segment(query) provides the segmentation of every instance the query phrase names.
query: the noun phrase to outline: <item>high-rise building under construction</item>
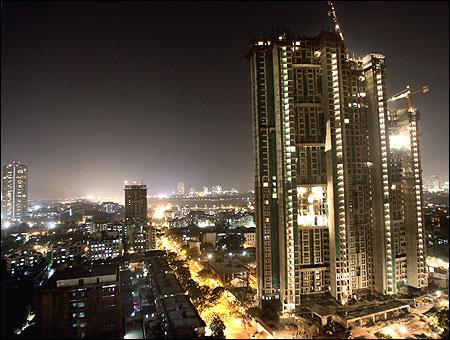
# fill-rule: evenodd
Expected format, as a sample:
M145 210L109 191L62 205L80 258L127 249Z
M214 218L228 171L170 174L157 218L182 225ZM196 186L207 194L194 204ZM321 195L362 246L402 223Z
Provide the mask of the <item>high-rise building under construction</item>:
M398 282L419 288L426 285L422 217L420 160L414 159L418 152L407 152L405 157L390 149L390 135L395 135L399 119L388 115L384 55L370 54L358 59L347 54L342 35L337 26L336 32L323 32L316 37L300 37L296 39L289 33L278 34L268 39L255 40L250 47L255 183L257 240L258 295L263 300L280 299L284 310L296 310L304 297L328 292L343 304L359 293L374 291L387 295L396 293ZM417 134L406 137L418 148Z

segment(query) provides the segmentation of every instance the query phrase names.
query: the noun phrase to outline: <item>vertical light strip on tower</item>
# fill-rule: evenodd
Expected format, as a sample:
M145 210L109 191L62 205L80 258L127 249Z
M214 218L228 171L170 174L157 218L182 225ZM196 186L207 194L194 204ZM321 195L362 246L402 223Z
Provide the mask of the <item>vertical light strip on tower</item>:
M380 55L372 55L373 73L376 84L376 96L378 115L379 130L381 141L381 151L382 183L384 218L384 230L385 232L384 243L386 251L385 253L386 279L386 294L395 294L396 290L395 273L395 258L393 257L392 240L390 214L389 184L388 165L388 154L389 152L387 127L388 121L386 106L386 99L384 95L385 90L383 86L383 72L382 67L384 63L384 56Z
M294 250L296 217L294 213L297 198L296 191L296 152L295 141L293 99L292 60L292 47L284 45L281 49L281 75L282 80L281 91L281 105L283 133L283 144L284 183L285 215L286 233L287 255L287 307L291 310L295 309L295 254Z
M417 111L413 109L409 111L409 126L410 134L411 152L413 159L413 165L415 185L416 217L417 223L417 234L416 241L417 243L416 254L418 258L417 263L417 287L423 287L428 285L427 281L424 237L422 202L422 187L419 145L417 119Z
M337 285L342 290L337 295L339 300L345 303L348 295L350 291L348 267L347 240L346 212L345 197L345 191L344 168L342 125L341 117L342 113L341 111L340 84L338 66L337 50L331 53L331 62L333 90L334 103L333 107L335 123L336 157L338 202L338 226L339 236L335 238L340 243L336 246L337 256L339 263L339 271L336 277Z

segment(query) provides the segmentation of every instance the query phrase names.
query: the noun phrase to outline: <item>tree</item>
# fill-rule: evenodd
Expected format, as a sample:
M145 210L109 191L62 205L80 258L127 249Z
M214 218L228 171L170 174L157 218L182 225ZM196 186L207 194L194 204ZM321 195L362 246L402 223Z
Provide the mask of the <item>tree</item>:
M202 290L201 291L200 287L195 281L191 280L189 282L188 288L188 294L193 303L197 306L199 306L204 298Z
M224 323L217 314L214 314L210 324L210 328L212 332L212 335L217 338L223 338L224 336L224 331L226 328L226 327Z
M191 278L191 274L189 269L187 267L183 266L179 267L178 267L176 272L181 281L184 283L188 282Z
M204 279L208 278L212 278L214 277L210 269L209 268L205 268L198 272L198 274L199 276Z
M260 307L256 306L255 306L247 309L247 313L252 316L255 317L261 317L262 311Z
M196 260L200 255L198 249L196 248L188 248L187 251L187 258L192 260Z
M242 245L242 238L235 234L230 234L225 238L221 239L218 243L218 247L223 247L221 246L225 245L227 250L236 251L240 249Z
M214 288L211 292L209 296L209 301L214 304L220 297L225 290L224 287L219 287L221 286Z

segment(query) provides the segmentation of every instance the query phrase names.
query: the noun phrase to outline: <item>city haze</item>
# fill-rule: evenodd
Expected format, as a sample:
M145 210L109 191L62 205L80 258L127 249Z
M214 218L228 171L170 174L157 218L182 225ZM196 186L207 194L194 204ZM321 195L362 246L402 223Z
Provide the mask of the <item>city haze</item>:
M2 164L16 159L29 164L29 190L31 199L94 195L123 196L123 182L143 179L151 194L173 192L178 181L184 181L187 190L191 187L201 190L203 185L219 185L244 191L253 189L253 175L250 79L246 54L251 39L259 34L271 34L270 28L292 28L293 32L315 34L328 27L327 2L263 2L259 3L119 2L6 2L2 9L2 143ZM401 2L336 2L336 6L348 49L358 55L379 51L387 56L388 95L393 95L409 85L414 89L428 84L432 91L413 100L422 113L422 160L424 173L435 173L443 180L448 180L448 2L410 2L407 7Z

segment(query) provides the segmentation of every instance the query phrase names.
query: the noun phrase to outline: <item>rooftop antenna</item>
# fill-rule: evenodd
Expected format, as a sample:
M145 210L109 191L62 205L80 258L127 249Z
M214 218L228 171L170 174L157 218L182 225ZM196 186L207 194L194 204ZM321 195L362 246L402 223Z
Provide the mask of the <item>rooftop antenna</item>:
M328 11L328 15L332 20L334 24L335 32L338 33L342 41L344 40L343 34L338 23L337 15L334 6L333 1L328 1L329 10Z

